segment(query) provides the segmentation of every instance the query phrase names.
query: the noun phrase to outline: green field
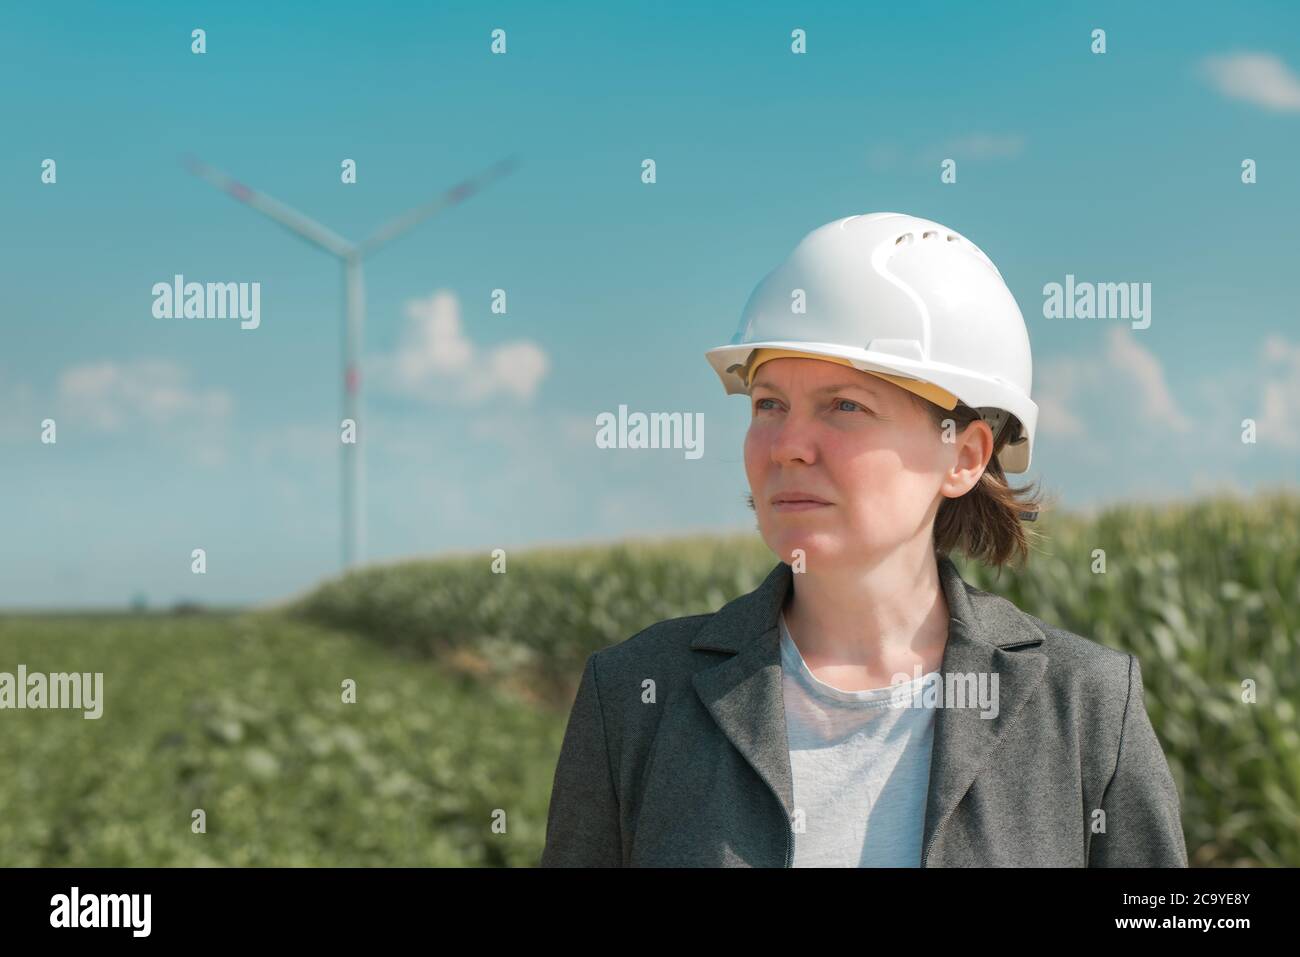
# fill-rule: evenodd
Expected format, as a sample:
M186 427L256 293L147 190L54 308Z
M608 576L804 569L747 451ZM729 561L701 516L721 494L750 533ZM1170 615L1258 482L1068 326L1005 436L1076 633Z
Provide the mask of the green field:
M0 865L533 865L541 852L552 775L574 686L586 655L666 617L710 611L759 583L776 561L755 535L512 553L505 574L494 574L489 554L403 562L354 571L274 610L233 614L0 616L0 670L104 672L104 716L91 721L74 711L0 711ZM1048 514L1029 567L1000 575L959 560L968 582L1006 596L1042 619L1140 657L1149 712L1180 788L1189 854L1194 865L1300 866L1300 685L1296 664L1300 626L1300 495L1277 496L1112 510L1090 519ZM192 833L191 812L205 810L207 833ZM356 681L357 703L340 700L343 680ZM1254 682L1256 702L1242 702L1242 685ZM1098 548L1105 551L1106 573L1093 573Z
M75 711L0 711L0 866L246 865L453 866L533 865L541 851L545 813L564 716L543 711L429 660L413 661L362 638L266 613L223 616L13 617L0 620L0 669L104 672L103 716L88 720ZM343 704L340 685L346 677L356 681L356 704ZM206 813L206 833L191 832L191 813L198 807ZM491 829L495 809L505 811L505 834Z

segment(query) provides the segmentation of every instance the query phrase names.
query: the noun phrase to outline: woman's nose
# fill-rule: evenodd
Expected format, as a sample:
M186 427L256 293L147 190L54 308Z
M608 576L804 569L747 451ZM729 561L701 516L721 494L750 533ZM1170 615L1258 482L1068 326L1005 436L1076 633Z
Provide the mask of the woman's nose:
M787 417L776 427L776 431L772 438L771 453L774 461L783 462L798 460L809 462L815 458L816 445L814 431L808 423Z

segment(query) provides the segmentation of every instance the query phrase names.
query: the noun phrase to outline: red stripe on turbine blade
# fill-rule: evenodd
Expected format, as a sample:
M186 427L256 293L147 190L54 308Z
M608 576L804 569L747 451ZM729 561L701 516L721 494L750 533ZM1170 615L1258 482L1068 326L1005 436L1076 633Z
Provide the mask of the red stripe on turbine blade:
M238 199L247 202L252 198L252 190L240 183L234 181L229 188L229 192Z
M348 366L345 379L346 389L349 394L355 394L359 383L359 374L354 366Z
M475 191L475 186L471 183L462 183L450 190L448 194L449 201L457 202L471 194Z

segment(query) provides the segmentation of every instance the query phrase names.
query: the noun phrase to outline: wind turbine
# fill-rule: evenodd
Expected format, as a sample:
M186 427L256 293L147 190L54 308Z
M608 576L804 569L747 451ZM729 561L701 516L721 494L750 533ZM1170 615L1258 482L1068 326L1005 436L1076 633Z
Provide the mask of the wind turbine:
M343 564L345 569L360 561L364 547L364 484L363 461L358 449L360 442L360 374L356 364L360 355L365 308L362 263L366 256L434 214L459 203L517 167L517 156L509 156L478 175L460 182L429 203L414 208L384 226L359 243L350 242L306 216L211 167L190 154L182 159L187 169L242 202L254 208L307 241L341 259L344 268L343 417L357 423L356 443L341 443L342 488Z

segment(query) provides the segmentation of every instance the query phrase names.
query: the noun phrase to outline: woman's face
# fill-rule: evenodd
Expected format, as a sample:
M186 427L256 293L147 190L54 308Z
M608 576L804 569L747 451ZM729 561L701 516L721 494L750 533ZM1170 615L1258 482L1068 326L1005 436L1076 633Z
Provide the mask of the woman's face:
M986 423L974 423L949 443L910 393L885 380L836 363L807 358L787 357L766 361L758 370L750 394L752 419L745 440L745 465L761 534L770 548L789 563L794 548L802 548L809 563L842 560L859 563L883 556L922 535L928 538L942 496L961 496L977 482L992 450L992 435ZM804 493L822 500L825 504L778 505L773 499L787 493Z

